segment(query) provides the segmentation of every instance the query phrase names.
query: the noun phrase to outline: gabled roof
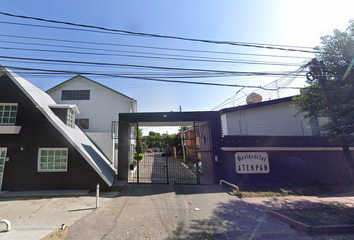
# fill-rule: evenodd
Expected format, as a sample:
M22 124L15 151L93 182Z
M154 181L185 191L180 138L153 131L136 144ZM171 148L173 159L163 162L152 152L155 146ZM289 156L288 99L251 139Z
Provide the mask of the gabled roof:
M73 80L78 77L80 77L84 78L84 79L96 84L109 90L128 99L136 102L136 100L125 95L115 90L104 85L100 83L83 76L79 74L75 76L55 86L51 88L46 91L48 93L52 91L60 86L61 86Z
M72 145L110 187L113 183L115 175L115 168L107 159L96 147L91 141L78 127L72 128L63 123L53 112L50 108L57 105L53 99L47 94L26 80L0 64L0 71L3 71L24 93L35 105L43 114L48 120Z
M262 107L271 105L285 102L289 102L292 101L293 97L294 96L290 96L290 97L283 98L267 101L256 103L240 106L229 108L227 108L220 110L220 115L231 112L244 110L254 108Z
M47 105L51 108L62 108L66 109L71 108L76 114L80 114L80 112L76 105L70 104L55 104L53 105Z

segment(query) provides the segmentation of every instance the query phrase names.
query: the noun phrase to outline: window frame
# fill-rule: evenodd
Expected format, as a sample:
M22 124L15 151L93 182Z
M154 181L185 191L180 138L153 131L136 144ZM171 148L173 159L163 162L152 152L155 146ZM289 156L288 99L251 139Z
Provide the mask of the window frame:
M61 100L90 100L90 90L62 90L61 93Z
M89 129L89 118L75 118L75 124L78 128L82 130L86 130ZM87 121L87 124L83 124L83 121ZM81 126L85 125L85 127L88 126L86 127L88 128L84 128Z
M38 155L37 168L38 172L67 172L68 166L68 148L39 148L38 151ZM65 169L59 168L61 169L55 169L55 164L59 162L54 162L56 161L55 157L61 157L59 158L65 157L66 159L66 165ZM47 169L42 169L41 166L41 161L42 157L47 157L47 162L46 160L47 165ZM53 157L53 168L49 169L48 168L48 159L49 157ZM50 151L54 151L54 155L52 156L49 155L49 152L48 153L46 156L42 156L42 151ZM62 151L66 151L66 155L65 156L61 154L59 155L61 156L56 156L56 151L61 151L62 154ZM63 163L60 158L60 164Z
M18 108L18 103L0 103L0 107L3 107L2 111L1 108L0 111L0 125L15 125L16 123ZM5 113L5 109L6 107L10 107L10 110L8 111L6 111L7 112L9 113L9 116L7 117L9 122L5 123L3 121ZM16 110L14 111L12 111L13 106L14 107L16 107ZM10 119L14 119L14 122L10 122ZM11 116L13 112L15 116Z
M72 128L75 128L75 112L72 108L68 108L67 112L66 125Z

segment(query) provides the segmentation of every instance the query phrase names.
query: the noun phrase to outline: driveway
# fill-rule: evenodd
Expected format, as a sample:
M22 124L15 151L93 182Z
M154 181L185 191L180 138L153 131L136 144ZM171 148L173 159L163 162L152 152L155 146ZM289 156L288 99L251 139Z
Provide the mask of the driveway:
M256 203L247 203L227 193L219 186L211 185L183 185L151 184L130 184L120 194L69 227L67 238L76 240L85 239L337 239L336 236L314 236L292 228L286 224L264 213L264 206Z

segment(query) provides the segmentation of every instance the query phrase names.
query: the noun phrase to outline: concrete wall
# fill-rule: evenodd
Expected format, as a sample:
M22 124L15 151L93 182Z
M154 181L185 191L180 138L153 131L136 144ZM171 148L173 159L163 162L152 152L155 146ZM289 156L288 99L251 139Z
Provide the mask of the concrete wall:
M237 185L268 185L266 184L278 185L291 183L302 184L312 184L318 182L330 184L347 184L351 183L351 179L345 157L340 147L335 147L331 146L325 137L235 137L224 138L222 149L222 160L225 164L227 172L225 179ZM236 153L265 153L268 155L269 167L269 173L249 173L245 171L242 173L238 173L236 167ZM244 161L245 168L251 169L249 161Z
M344 155L340 150L334 151L317 150L313 151L271 151L267 150L262 152L267 152L269 159L269 173L238 174L236 171L235 155L237 151L223 152L223 157L227 164L227 173L229 181L238 185L268 185L266 184L278 185L291 183L300 184L313 184L317 182L332 184L349 184L351 181L346 161Z

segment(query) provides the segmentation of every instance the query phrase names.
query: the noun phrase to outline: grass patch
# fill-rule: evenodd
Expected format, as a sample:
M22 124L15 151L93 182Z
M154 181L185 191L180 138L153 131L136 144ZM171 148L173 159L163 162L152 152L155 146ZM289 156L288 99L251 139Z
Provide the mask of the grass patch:
M275 191L255 191L257 192L249 191L239 191L241 192L239 194L238 195L236 190L234 190L230 194L237 195L242 198L251 197L281 197L292 196L296 196L296 194L291 190L280 188L279 190Z
M143 153L139 153L139 160L143 160L142 159L144 155ZM137 155L135 152L134 157L135 161L137 159Z
M338 225L354 225L354 208L345 207L341 206L333 207L334 206L328 207L323 206L318 208L310 209L303 209L281 210L272 210L275 212L279 213L288 217L292 219L313 227L323 226Z

